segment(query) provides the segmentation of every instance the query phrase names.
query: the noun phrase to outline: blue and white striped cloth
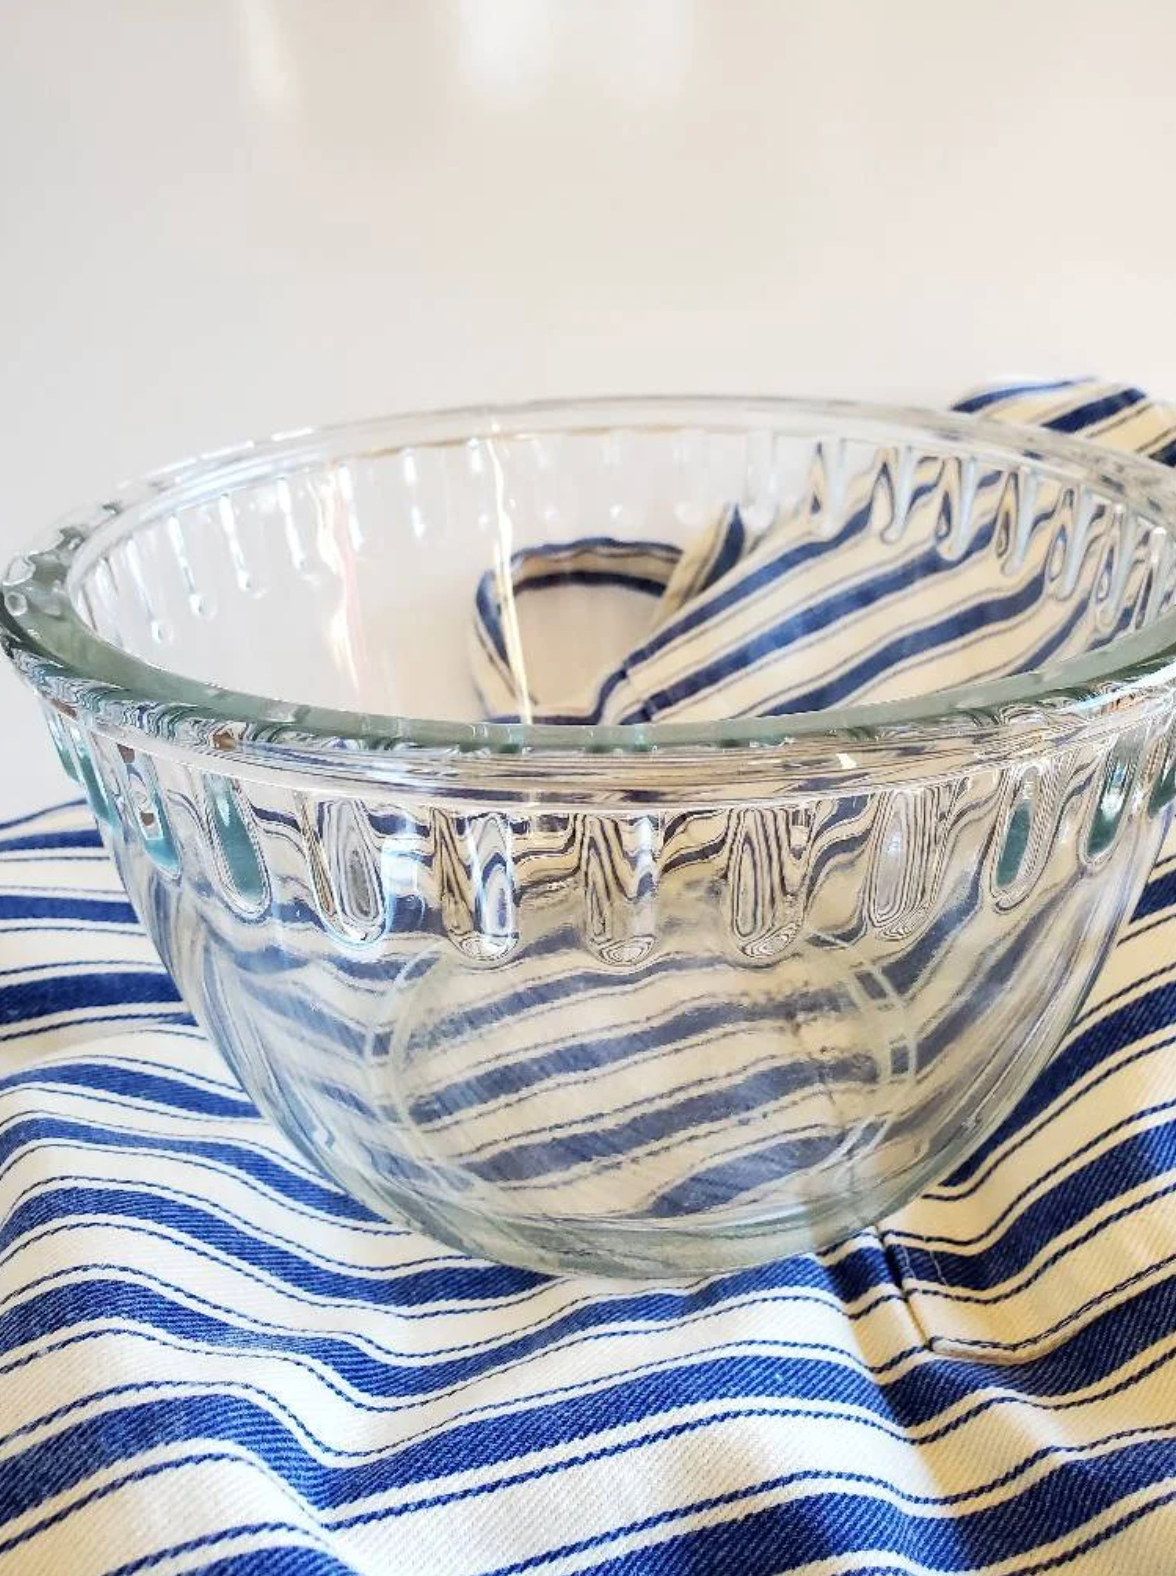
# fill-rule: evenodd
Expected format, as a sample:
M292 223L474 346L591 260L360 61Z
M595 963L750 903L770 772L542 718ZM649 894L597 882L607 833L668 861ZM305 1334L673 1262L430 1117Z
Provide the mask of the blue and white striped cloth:
M4 1576L179 1576L540 1573L919 1576L930 1572L1176 1572L1176 836L1170 842L1080 1021L1016 1112L964 1168L901 1214L833 1249L682 1286L551 1279L470 1260L373 1218L315 1175L252 1108L187 1015L133 917L87 815L72 805L0 826L0 1569ZM1120 386L1058 385L972 401L1176 460L1173 413ZM731 537L731 518L692 562L653 565L651 590L687 586L662 629L770 547ZM495 706L493 607L484 601L476 626L487 707ZM672 693L672 674L626 665L642 699ZM573 699L592 710L599 687Z

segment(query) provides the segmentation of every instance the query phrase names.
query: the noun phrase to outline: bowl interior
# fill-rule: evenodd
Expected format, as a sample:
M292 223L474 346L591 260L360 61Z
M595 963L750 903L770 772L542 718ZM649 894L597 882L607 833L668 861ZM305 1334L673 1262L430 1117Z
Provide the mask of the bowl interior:
M209 684L302 704L464 722L492 718L589 723L706 722L903 699L1027 671L1052 670L1166 614L1172 598L1168 535L1154 510L1093 447L1035 451L1016 429L906 421L832 408L653 405L608 407L520 412L464 427L451 418L361 430L351 439L290 445L202 468L95 534L72 566L68 591L78 615L102 638L146 663Z

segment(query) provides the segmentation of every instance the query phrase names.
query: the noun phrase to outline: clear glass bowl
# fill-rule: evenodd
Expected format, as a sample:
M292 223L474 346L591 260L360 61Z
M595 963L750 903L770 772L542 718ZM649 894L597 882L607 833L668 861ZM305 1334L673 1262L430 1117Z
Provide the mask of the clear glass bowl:
M427 415L289 436L178 466L80 515L6 573L0 628L5 650L38 692L63 762L84 789L135 906L188 1003L257 1103L310 1159L366 1204L476 1253L544 1269L692 1275L830 1241L895 1208L958 1161L997 1121L1071 1021L1154 859L1176 790L1173 530L1176 480L1159 466L1049 434L927 412L751 399L648 399ZM760 592L718 605L725 581L673 612L616 582L648 558L653 592L702 551L733 505ZM624 705L602 706L598 681L629 652ZM709 652L729 648L733 619L749 619L732 668L709 670Z

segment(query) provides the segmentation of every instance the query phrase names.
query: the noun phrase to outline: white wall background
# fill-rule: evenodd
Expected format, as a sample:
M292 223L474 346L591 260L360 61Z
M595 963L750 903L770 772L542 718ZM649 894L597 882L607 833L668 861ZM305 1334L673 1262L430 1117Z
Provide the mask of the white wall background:
M939 401L989 374L1102 370L1176 393L1176 8L1167 0L989 0L983 5L920 0L187 0L0 0L0 557L61 512L145 468L252 434L384 409L502 397L659 388L837 392ZM28 698L0 675L0 816L65 794Z

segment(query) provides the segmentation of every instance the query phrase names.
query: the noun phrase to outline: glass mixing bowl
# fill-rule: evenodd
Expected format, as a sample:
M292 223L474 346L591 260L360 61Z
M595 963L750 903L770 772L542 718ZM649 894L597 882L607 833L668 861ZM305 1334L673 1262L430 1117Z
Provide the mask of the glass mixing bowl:
M307 1157L363 1202L472 1252L544 1269L655 1275L704 1272L834 1240L905 1202L989 1132L1070 1023L1149 870L1175 794L1174 477L1158 465L1048 433L930 412L756 399L642 399L436 414L286 436L166 471L79 516L6 572L0 628L5 649L38 693L64 764L84 790L137 911L192 1010L258 1104Z

